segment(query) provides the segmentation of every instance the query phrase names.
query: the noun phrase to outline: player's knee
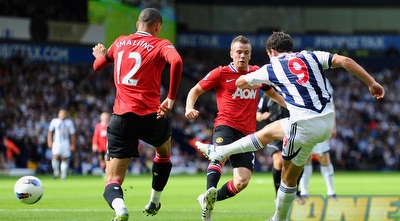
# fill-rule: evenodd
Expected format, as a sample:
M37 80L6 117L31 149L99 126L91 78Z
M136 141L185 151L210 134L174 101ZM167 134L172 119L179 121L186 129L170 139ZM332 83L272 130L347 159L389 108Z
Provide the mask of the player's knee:
M329 165L331 163L330 160L330 156L325 154L326 155L323 155L319 157L319 161L321 165Z

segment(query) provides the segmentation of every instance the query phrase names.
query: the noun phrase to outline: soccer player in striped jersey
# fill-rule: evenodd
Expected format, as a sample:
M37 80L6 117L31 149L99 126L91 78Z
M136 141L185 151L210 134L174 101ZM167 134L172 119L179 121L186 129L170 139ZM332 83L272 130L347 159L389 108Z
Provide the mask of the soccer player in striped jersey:
M288 212L296 193L297 187L297 181L310 154L315 145L326 140L331 134L334 124L334 107L330 99L331 95L326 87L326 77L323 71L330 68L343 68L360 79L368 86L370 94L376 99L382 99L385 93L384 89L368 72L352 59L348 57L323 51L307 51L293 52L293 41L289 34L282 32L273 32L266 42L266 51L270 59L270 64L266 64L258 70L238 78L235 84L240 88L259 87L263 84L271 85L283 96L286 108L289 110L290 116L267 125L258 131L227 145L221 146L210 145L197 142L196 146L215 163L232 154L256 151L261 149L274 140L283 140L283 148L282 152L283 164L281 183L278 193L275 214L268 220L279 221L286 220Z
M234 38L231 43L230 55L233 60L231 63L225 66L220 66L212 70L189 91L186 102L186 109L185 116L189 119L195 119L200 115L199 111L194 108L195 103L200 95L209 90L215 89L217 102L218 113L214 122L213 141L214 145L222 145L231 143L247 135L255 132L256 128L256 114L259 89L246 88L240 89L234 84L238 77L260 68L257 66L249 65L251 54L251 42L241 35ZM202 208L202 221L210 221L215 201L221 201L234 196L247 187L249 181L254 167L255 154L250 152L235 154L216 163L209 163L207 170L207 182L206 187L207 191L203 194L199 195L198 200ZM224 184L220 189L216 189L222 173L222 168L228 159L233 167L233 179ZM270 93L275 92L280 97L273 89Z
M58 111L58 116L50 121L47 137L48 147L52 149L52 161L53 175L55 179L59 177L64 180L67 176L69 168L69 160L71 156L71 151L75 151L75 136L76 130L72 120L68 118L67 110L63 109Z
M129 35L118 37L107 50L104 45L98 44L93 47L93 54L96 58L93 64L94 71L100 71L114 63L114 83L116 87L116 98L114 104L113 111L107 131L108 149L106 172L106 185L103 196L111 208L115 210L116 214L113 220L123 221L130 219L123 197L123 192L121 186L124 180L127 169L132 157L139 157L138 147L139 139L155 147L156 154L153 161L152 172L152 189L149 203L145 206L144 211L148 215L156 215L161 206L160 200L162 192L169 178L172 166L170 159L171 153L171 140L172 130L169 119L165 115L173 108L181 78L183 65L182 58L169 40L157 38L162 26L163 20L160 13L155 8L145 8L140 13L136 24L137 32ZM170 78L169 91L166 99L160 103L161 76L166 63L170 63Z

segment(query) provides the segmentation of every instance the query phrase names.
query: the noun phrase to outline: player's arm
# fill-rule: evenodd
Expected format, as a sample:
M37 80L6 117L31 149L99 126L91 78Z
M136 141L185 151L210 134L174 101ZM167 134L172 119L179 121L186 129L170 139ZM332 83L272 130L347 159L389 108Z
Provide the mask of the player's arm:
M276 92L276 91L272 86L268 85L263 85L260 89L266 94L275 102L286 108L286 104L284 100L283 96Z
M183 64L183 63L182 59L178 52L171 45L166 47L166 51L161 53L163 54L165 59L170 65L170 80L169 91L166 99L161 103L159 108L157 112L157 118L160 118L166 115L173 107L177 94L182 74Z
M256 115L256 120L259 122L261 122L265 120L270 117L271 113L269 112L257 112Z
M252 87L250 84L249 85L245 79L244 75L240 76L236 81L236 86L240 88L240 89L249 88L253 89L257 89L261 87L261 84L253 85Z
M236 81L236 86L242 89L247 88L255 89L259 89L261 87L266 84L270 84L267 82L270 82L267 77L268 74L265 72L266 68L265 65L259 69L245 75L241 75Z
M74 151L75 149L76 142L75 135L76 134L71 134L70 137L70 143L71 151Z
M48 147L51 148L52 148L53 140L53 131L49 130L47 135L47 139Z
M205 90L197 83L189 92L187 96L186 103L185 113L185 117L189 119L194 119L198 117L199 115L199 111L194 108L196 102L199 96L205 92Z
M384 97L385 91L383 87L378 83L375 80L367 71L356 62L352 59L346 56L335 54L332 58L332 65L330 65L334 68L341 67L345 69L357 77L367 85L371 94L376 99L380 99Z
M93 51L92 52L93 56L96 58L93 64L93 69L96 71L101 71L105 69L109 64L113 63L112 57L111 59L109 56L107 50L104 45L99 43L92 48Z
M69 126L70 142L70 147L71 151L74 151L76 148L76 130L72 120L70 120L69 122Z
M174 49L170 49L166 54L165 58L166 60L170 65L170 82L168 96L171 100L175 100L177 95L178 90L182 74L183 64L183 63L182 59L178 52Z

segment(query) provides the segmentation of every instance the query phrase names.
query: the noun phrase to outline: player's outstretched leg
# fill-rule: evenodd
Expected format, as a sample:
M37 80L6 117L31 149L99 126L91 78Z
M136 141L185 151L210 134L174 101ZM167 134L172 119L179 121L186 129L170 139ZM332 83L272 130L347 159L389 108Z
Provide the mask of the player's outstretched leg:
M199 195L198 199L197 200L201 206L202 210L202 221L212 221L212 219L211 217L214 205L217 199L217 191L215 187L211 187L203 194Z

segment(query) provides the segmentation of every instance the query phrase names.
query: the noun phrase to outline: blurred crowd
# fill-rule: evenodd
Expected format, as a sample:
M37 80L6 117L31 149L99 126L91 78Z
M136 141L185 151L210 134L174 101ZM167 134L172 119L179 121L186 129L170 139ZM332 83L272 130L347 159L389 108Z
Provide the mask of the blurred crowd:
M17 53L11 59L0 61L0 133L2 140L0 149L0 169L15 168L33 168L39 173L51 173L51 150L47 148L46 138L48 126L52 118L56 117L58 110L62 108L67 109L77 129L77 144L71 160L71 173L84 174L94 173L99 166L91 147L91 140L95 125L103 111L111 112L115 93L111 68L99 73L93 71L91 64L74 64L39 62L33 62ZM350 74L341 69L327 71L327 75L333 85L336 110L337 130L337 137L330 139L332 161L336 170L398 170L400 157L399 129L400 121L400 98L395 92L400 88L399 73L397 67L381 68L372 67L367 69L386 88L386 97L380 101L375 101L368 92L368 88ZM184 117L186 92L183 88L190 88L210 70L218 65L225 65L225 61L201 59L190 53L183 53L184 65L183 79L181 89L173 110L169 114L173 127L173 150L171 159L174 166L172 173L193 173L204 171L208 162L195 148L193 144L196 140L211 141L213 123L216 113L215 100L198 100L197 107L202 115L197 120L189 121ZM140 145L141 157L133 160L128 171L133 174L146 173L150 171L154 153L152 147L142 141ZM266 151L258 151L256 155L256 171L270 171L273 161Z

